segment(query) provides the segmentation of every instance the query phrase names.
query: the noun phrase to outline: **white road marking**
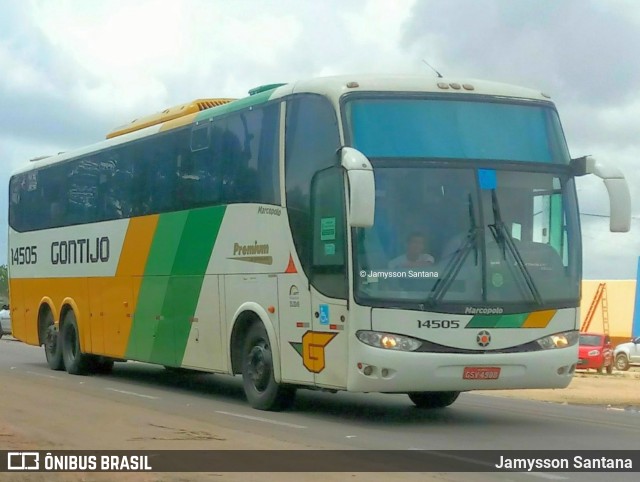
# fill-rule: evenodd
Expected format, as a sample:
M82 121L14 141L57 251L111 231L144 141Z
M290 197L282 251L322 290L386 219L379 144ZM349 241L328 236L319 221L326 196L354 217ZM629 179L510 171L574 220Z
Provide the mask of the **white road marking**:
M142 398L153 399L159 399L159 397L152 396L129 391L121 390L107 387L105 390L111 391L128 395L137 396Z
M246 415L234 413L223 411L216 411L216 413L240 418L244 418L250 420L257 421L290 427L300 429L306 429L307 427L305 426L284 422L277 421L265 418Z
M38 376L50 378L55 379L60 379L62 378L52 375L50 375L42 373L30 371L26 371L26 373L27 373Z
M354 435L348 435L346 436L344 437L349 439L351 438L355 438L358 436Z

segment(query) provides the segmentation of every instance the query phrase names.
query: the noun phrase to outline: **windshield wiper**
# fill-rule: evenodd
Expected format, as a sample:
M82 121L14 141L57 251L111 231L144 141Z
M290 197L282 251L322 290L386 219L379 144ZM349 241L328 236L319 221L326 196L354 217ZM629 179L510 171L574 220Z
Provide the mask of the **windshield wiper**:
M506 262L506 250L508 249L515 261L527 285L537 304L542 305L542 299L533 279L523 260L517 247L509 234L501 217L499 205L495 189L491 190L492 207L494 219L494 224L489 225L491 232L499 247L501 248L503 257Z
M472 249L474 249L475 257L475 264L478 265L478 238L482 228L477 226L474 215L474 208L471 195L469 195L469 212L470 228L467 233L464 244L455 254L447 264L444 271L444 275L436 281L425 303L431 306L440 301L452 285Z

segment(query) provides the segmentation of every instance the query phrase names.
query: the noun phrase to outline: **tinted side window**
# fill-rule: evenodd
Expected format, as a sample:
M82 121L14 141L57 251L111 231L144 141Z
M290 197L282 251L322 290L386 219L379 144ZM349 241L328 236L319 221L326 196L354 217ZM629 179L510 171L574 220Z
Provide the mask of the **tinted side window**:
M133 165L130 157L125 149L119 148L117 149L105 151L101 157L100 162L99 185L98 184L99 209L98 220L108 220L132 217L134 211L133 206Z
M310 197L311 182L315 173L337 163L336 153L340 145L338 126L334 109L327 99L318 95L303 95L290 98L287 102L285 141L285 172L288 215L297 252L307 276L311 277L310 271L311 261L311 237L312 227Z
M26 231L32 229L31 226L40 224L46 220L38 218L43 214L39 209L42 204L41 200L42 196L41 189L38 182L38 171L26 173L14 176L11 180L10 185L10 204L9 221L11 226L18 231Z
M257 176L257 190L259 202L280 205L279 147L280 117L280 103L273 103L261 109L250 112L246 119L251 138L248 144L248 166Z
M262 107L253 107L193 128L189 126L110 148L79 159L75 159L15 176L11 179L9 216L11 226L18 231L29 231L76 224L110 220L233 202L253 202L280 204L279 167L279 135L280 103L273 103Z
M255 202L273 204L280 204L278 161L279 104L275 103L261 108L253 108L233 114L218 120L214 119L211 129L211 146L213 158L219 163L222 179L222 195L224 203Z

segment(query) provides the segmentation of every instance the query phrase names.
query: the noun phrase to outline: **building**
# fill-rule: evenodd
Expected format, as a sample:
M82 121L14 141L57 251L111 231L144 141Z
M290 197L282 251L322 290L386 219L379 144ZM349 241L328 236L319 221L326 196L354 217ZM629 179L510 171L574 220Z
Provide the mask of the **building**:
M583 280L582 289L582 300L580 309L581 325L583 325L592 304L597 296L599 286L604 284L604 291L603 296L595 300L597 304L588 329L588 332L603 333L603 319L605 308L608 315L610 336L614 345L627 342L633 337L640 336L640 285L637 280ZM640 272L640 257L638 263L638 272Z

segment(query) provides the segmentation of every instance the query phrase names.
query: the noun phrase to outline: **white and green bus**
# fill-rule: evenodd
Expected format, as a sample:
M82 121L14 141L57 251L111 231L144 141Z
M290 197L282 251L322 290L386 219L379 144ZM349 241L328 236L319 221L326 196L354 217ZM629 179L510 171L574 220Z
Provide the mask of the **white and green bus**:
M604 168L590 157L571 160L554 104L541 92L497 83L418 77L353 75L262 86L243 99L205 99L172 108L117 129L96 145L29 162L11 176L9 211L10 284L13 336L31 345L42 345L50 368L76 374L111 370L114 361L132 360L213 373L241 374L248 402L257 409L286 409L298 388L407 394L418 407L445 407L463 391L483 389L561 388L570 384L577 361L581 272L581 235L574 177L593 173L605 179L611 202L611 231L629 231L630 203L626 180L615 167Z

